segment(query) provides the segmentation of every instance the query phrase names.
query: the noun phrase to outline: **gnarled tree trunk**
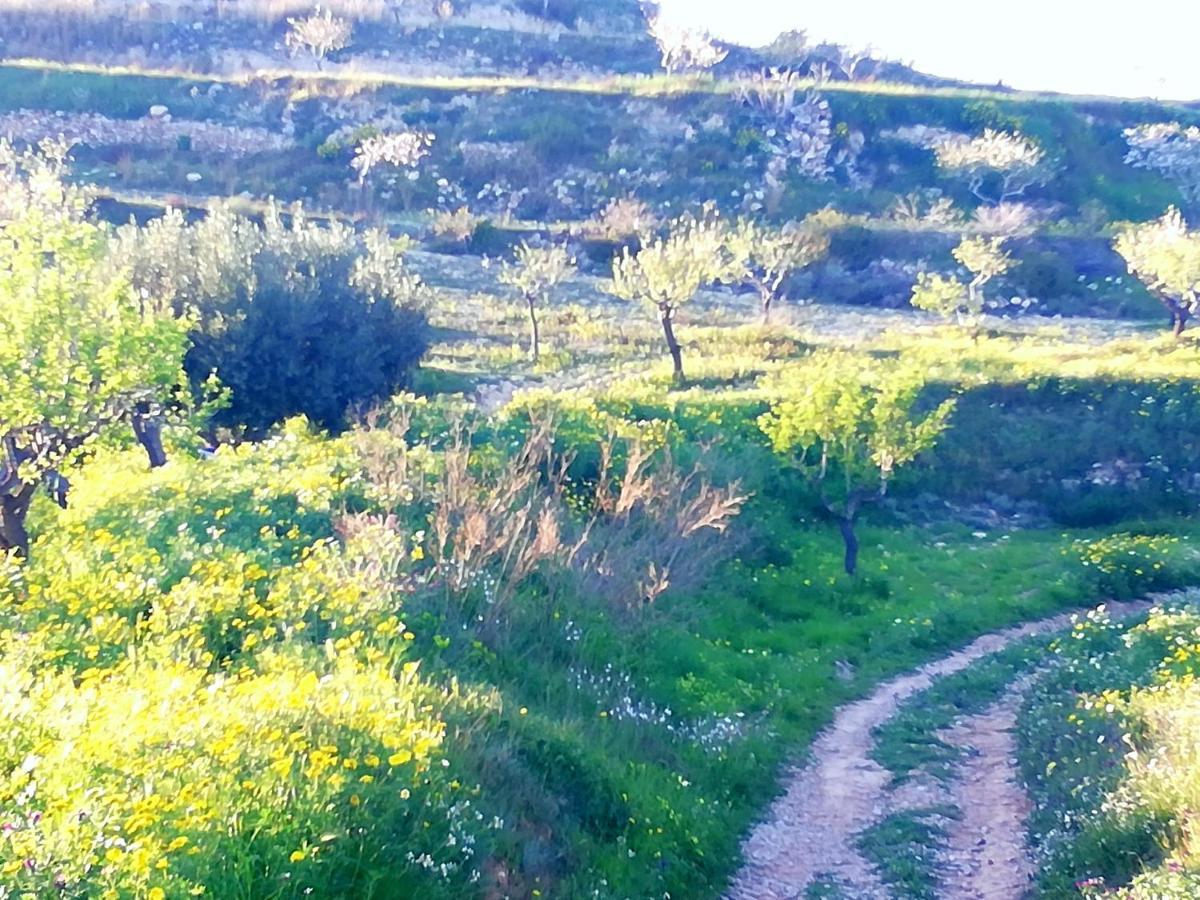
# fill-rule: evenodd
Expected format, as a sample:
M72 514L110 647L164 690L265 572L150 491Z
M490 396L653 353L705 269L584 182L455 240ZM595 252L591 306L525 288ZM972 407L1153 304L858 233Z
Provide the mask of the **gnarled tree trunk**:
M0 494L0 552L15 551L20 557L27 557L29 550L29 536L24 523L35 491L35 485L22 484L13 492Z
M136 438L147 454L151 468L157 468L166 464L167 458L162 441L162 420L146 412L138 411L132 416L132 427Z

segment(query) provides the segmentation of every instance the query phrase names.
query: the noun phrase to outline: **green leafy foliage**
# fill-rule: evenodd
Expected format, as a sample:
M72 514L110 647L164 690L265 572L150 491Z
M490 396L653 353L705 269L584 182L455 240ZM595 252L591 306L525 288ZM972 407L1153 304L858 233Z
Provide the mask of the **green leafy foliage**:
M422 284L404 265L405 243L392 241L380 232L368 232L361 242L346 225L321 226L307 219L302 210L284 211L272 206L261 226L223 207L193 225L173 213L141 229L130 225L119 232L113 265L127 269L137 289L191 316L195 322L185 368L196 384L215 372L230 392L230 404L215 416L214 425L261 431L289 416L302 414L326 428L342 428L350 411L386 397L406 386L428 343Z
M181 364L188 347L187 322L143 302L125 281L104 271L105 235L99 226L85 219L85 195L63 182L66 147L48 146L20 155L5 143L0 143L0 172L6 181L0 200L0 315L5 327L0 339L0 446L0 551L27 549L24 521L34 487L49 477L59 486L59 470L77 463L94 442L122 426L127 428L140 416L159 415L168 405L186 400L186 383Z
M856 573L858 544L852 528L863 504L884 496L896 470L933 447L946 426L955 401L947 400L922 415L916 410L927 385L927 376L919 368L899 362L869 364L845 354L827 353L812 356L805 365L789 371L772 387L780 396L758 422L775 451L794 461L819 498L823 508L840 522L846 545L845 567L848 574Z
M993 279L1004 274L1013 267L1014 261L1004 249L1005 238L964 238L952 252L956 261L972 274L972 280L965 284L957 277L926 273L920 275L913 291L912 305L917 308L955 319L961 324L976 328L986 308L986 299L982 290Z
M845 503L864 492L884 494L897 469L932 447L946 426L955 402L945 401L922 416L915 411L928 382L925 375L916 367L894 362L863 366L863 360L838 353L814 355L804 365L789 372L773 387L781 396L758 422L776 451L791 458L827 490L831 503Z

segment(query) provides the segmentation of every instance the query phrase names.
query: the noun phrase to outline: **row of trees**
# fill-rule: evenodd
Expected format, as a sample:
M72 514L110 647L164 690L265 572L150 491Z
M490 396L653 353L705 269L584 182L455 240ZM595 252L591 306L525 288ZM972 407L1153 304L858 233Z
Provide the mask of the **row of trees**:
M1200 311L1200 232L1190 230L1181 212L1173 207L1161 218L1148 223L1129 225L1121 229L1114 241L1114 249L1125 261L1129 272L1140 280L1148 291L1168 312L1174 337L1181 337L1188 324ZM968 282L956 275L921 273L913 290L912 306L955 321L976 332L989 303L983 291L989 282L1011 270L1016 262L1005 248L1006 237L964 237L952 254L957 263L970 274Z
M723 222L715 212L708 210L698 215L685 215L671 224L663 236L645 232L640 237L640 249L625 248L613 264L612 278L605 288L618 298L646 305L659 319L676 380L684 378L683 351L675 330L678 312L705 288L719 284L749 286L758 293L764 325L769 322L772 306L782 295L789 278L828 254L830 234L820 214L776 228L745 218L732 223ZM1181 214L1172 208L1161 220L1124 229L1115 240L1115 249L1125 259L1129 269L1167 309L1177 338L1200 308L1200 232L1190 232ZM1018 264L1006 248L1008 237L965 236L951 253L966 275L921 272L913 289L912 306L953 321L977 334L989 304L985 287ZM517 249L514 261L504 264L498 280L516 291L527 306L530 323L530 356L535 362L540 356L541 338L538 310L561 284L576 273L575 261L564 246L535 247L525 243Z
M626 245L613 263L612 278L604 287L616 297L645 305L658 317L677 381L684 378L682 347L675 332L676 314L705 288L716 284L751 286L758 295L764 324L768 324L773 304L780 298L789 278L827 254L831 239L816 217L776 229L746 218L728 224L709 208L697 215L688 214L671 223L665 235L641 234L637 251ZM528 306L531 327L530 354L535 361L540 353L540 334L537 311L556 287L575 273L575 263L567 250L562 246L536 247L524 243L516 252L514 262L504 264L499 281L515 289Z

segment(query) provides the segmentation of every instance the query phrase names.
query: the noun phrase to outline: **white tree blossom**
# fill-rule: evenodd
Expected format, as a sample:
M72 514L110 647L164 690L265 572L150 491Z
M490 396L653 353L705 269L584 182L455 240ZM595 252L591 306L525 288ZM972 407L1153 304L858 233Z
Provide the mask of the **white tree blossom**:
M417 166L429 153L435 138L431 133L412 130L388 132L365 138L357 147L351 165L358 174L360 184L364 182L372 170L382 165L386 165L406 171L410 180L415 180Z
M1124 133L1130 149L1124 160L1131 166L1157 172L1177 186L1188 204L1200 203L1200 127L1185 127L1177 123L1165 123L1145 124L1128 129Z
M328 54L343 49L350 44L352 33L352 26L348 21L336 17L328 10L323 12L319 8L309 17L288 19L290 29L285 39L286 46L294 52L300 49L307 50L316 59L319 68Z
M956 135L939 141L933 148L939 168L966 179L972 193L985 202L998 203L1020 196L1031 186L1045 183L1048 176L1045 152L1035 143L1021 134L987 129L982 135L971 138Z
M707 32L667 20L660 15L654 15L648 19L649 32L659 46L663 69L672 74L690 71L705 71L715 66L727 57L728 51L717 46Z

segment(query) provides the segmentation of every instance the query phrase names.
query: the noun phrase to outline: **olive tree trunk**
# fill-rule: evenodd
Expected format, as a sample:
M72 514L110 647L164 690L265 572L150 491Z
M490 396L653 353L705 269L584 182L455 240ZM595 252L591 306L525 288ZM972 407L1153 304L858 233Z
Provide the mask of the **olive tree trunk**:
M847 575L854 576L857 571L859 548L859 542L855 530L855 520L850 517L841 517L838 522L844 545L844 569Z
M684 374L682 358L682 349L675 335L673 324L673 310L668 307L660 307L661 313L661 322L668 349L672 358L673 366L673 376L676 382L683 382Z
M536 363L540 357L540 327L537 313L535 297L530 296L526 298L531 329L530 359Z

